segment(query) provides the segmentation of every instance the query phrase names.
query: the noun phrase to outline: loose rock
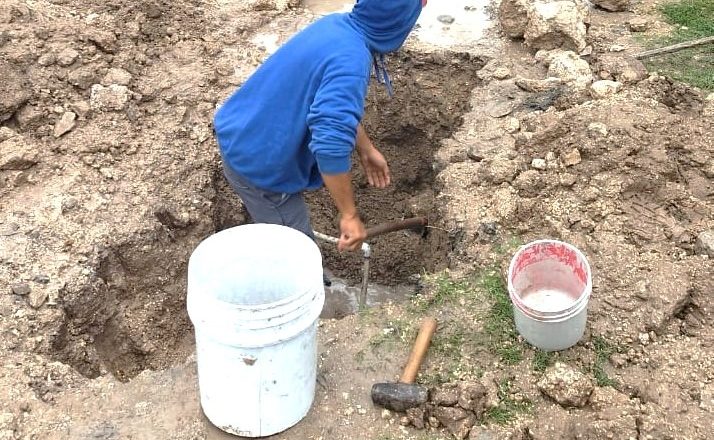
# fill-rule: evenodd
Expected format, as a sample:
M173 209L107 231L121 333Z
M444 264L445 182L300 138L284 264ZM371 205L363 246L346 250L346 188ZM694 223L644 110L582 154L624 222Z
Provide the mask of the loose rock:
M648 279L648 291L649 299L646 306L650 309L650 315L645 324L647 330L661 331L667 323L686 307L691 302L691 293L690 295L691 281L689 275L685 269L675 264L669 262L665 263L663 262L652 271L652 275Z
M608 128L605 124L598 122L593 122L588 125L587 130L590 135L597 135L602 136L604 137L608 135Z
M568 173L564 173L564 174L560 176L559 181L562 186L569 188L573 186L577 181L577 177L575 175Z
M644 32L648 30L651 24L647 18L641 17L636 17L628 21L628 26L631 32Z
M457 407L436 407L433 412L438 421L443 425L458 439L465 439L468 435L471 428L472 428L476 421L474 414Z
M705 99L705 101L704 106L702 110L702 115L710 117L714 116L714 93L710 93Z
M711 258L714 258L714 230L705 230L698 235L695 246L695 252L700 255L707 255Z
M111 68L107 73L102 80L101 85L108 86L112 84L127 86L131 83L132 79L132 75L124 69L118 68Z
M406 412L407 416L409 419L411 424L417 429L424 429L426 421L425 416L425 411L421 408L409 408Z
M431 402L436 405L443 406L453 406L457 404L459 397L459 392L457 388L453 387L444 387L435 389L431 394Z
M128 103L131 97L131 91L125 86L113 84L106 87L96 83L91 89L90 107L96 110L115 111L120 111L124 109Z
M11 290L13 294L19 295L21 296L28 295L31 291L29 284L25 283L19 283L11 286Z
M72 130L76 124L76 119L77 115L72 112L65 112L60 119L55 125L53 133L55 138L58 138Z
M36 124L40 123L44 118L44 114L40 109L35 106L31 105L26 105L18 111L15 115L15 119L18 123L21 129L29 129L33 128Z
M493 431L482 426L476 426L472 427L471 431L470 431L468 439L471 440L497 440L502 438L498 436L496 431ZM512 440L516 440L516 437L508 437Z
M493 59L486 64L482 69L477 72L477 76L481 79L485 81L489 81L493 79L502 80L509 78L511 75L511 71L508 65L497 59Z
M598 56L593 64L594 70L601 79L615 80L625 84L638 82L648 77L648 73L646 68L642 62L634 58L615 54L603 54Z
M586 39L586 28L585 23L588 18L587 8L581 8L574 1L568 0L551 2L537 1L529 12L529 21L524 33L524 37L527 45L535 49L550 49L563 48L580 52L587 46Z
M537 80L521 78L517 78L515 82L517 86L525 91L533 93L542 93L550 90L560 86L563 84L561 80L557 78L549 78L542 80Z
M487 168L488 177L494 184L498 184L506 182L510 182L514 179L518 172L518 166L516 162L505 157L497 156L492 159Z
M545 186L545 177L538 171L534 169L530 169L520 173L513 182L513 186L518 190L521 197L536 197Z
M506 116L512 113L515 107L515 105L512 101L496 101L487 106L485 110L488 115L494 118L501 118Z
M463 384L460 388L458 403L458 406L466 410L473 412L477 418L480 418L486 410L486 398L487 392L484 386L477 382L475 383L469 383Z
M20 137L14 137L0 143L0 171L7 170L25 170L30 168L38 163L38 156L37 151Z
M104 52L112 54L116 52L116 45L117 39L114 33L109 31L104 31L97 29L92 29L84 36L90 41L95 44L98 48Z
M33 276L33 281L40 284L48 284L50 281L50 277L46 275L42 274L39 274L34 277Z
M83 90L87 89L93 84L97 82L98 76L96 71L96 67L91 65L84 65L70 72L66 80L71 84Z
M31 291L28 297L28 304L33 308L38 309L44 304L48 297L48 293L46 289L35 289Z
M499 10L499 21L504 32L508 37L515 38L523 38L528 22L528 14L531 7L529 2L526 0L504 0L500 3Z
M547 163L545 159L539 158L534 158L531 163L531 167L537 170L545 170L547 167Z
M604 99L612 96L619 92L622 87L621 83L615 81L605 80L595 81L591 86L590 91L591 96L596 99Z
M438 21L445 24L450 24L454 23L455 19L453 16L449 15L439 15L437 18Z
M17 135L17 133L8 127L0 127L0 143Z
M46 53L48 54L43 54L38 60L37 62L40 66L47 67L51 66L57 62L57 56L53 53Z
M586 405L594 388L592 381L582 373L571 367L565 364L557 362L554 366L548 368L543 377L537 384L539 389L562 406L567 407L582 407Z
M566 51L555 57L550 64L548 72L548 76L558 78L564 82L572 85L582 90L592 83L593 77L589 64L575 53L571 51Z
M484 160L484 155L482 151L482 147L472 145L467 149L467 153L466 153L468 158L476 162L480 162Z
M80 54L75 50L71 48L64 48L57 56L57 64L63 67L67 67L73 64L78 58Z
M615 12L625 11L629 9L630 5L630 0L591 0L592 3L597 6L608 11Z
M7 120L27 102L31 96L30 92L31 88L27 85L25 74L15 66L10 63L0 59L0 77L3 77L0 81L0 111L0 122Z
M562 155L561 159L564 165L568 167L574 166L582 162L580 151L576 148Z

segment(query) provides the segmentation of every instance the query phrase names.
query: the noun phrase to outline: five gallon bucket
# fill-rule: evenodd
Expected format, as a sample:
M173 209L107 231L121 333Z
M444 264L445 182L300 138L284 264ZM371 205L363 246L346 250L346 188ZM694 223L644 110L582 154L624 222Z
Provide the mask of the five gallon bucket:
M283 226L263 224L251 224L224 230L207 238L195 250L189 259L187 309L195 330L199 386L202 409L209 420L220 429L232 434L249 437L268 436L285 430L299 422L308 412L314 399L317 363L316 325L324 302L321 253L315 243L301 232Z
M588 301L592 290L591 270L586 258L578 249L569 244L553 240L540 240L528 244L520 248L511 261L508 274L508 288L513 307L516 328L526 341L536 347L546 351L563 350L576 344L583 336L586 323Z

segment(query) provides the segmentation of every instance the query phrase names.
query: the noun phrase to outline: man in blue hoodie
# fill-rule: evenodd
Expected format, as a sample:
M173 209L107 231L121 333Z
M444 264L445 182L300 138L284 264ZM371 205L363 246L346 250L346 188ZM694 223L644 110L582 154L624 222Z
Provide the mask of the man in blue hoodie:
M329 15L315 22L293 37L265 61L249 79L226 101L216 114L214 123L226 177L243 201L254 222L286 225L313 237L309 214L301 192L326 186L340 214L339 250L356 250L366 237L366 231L356 208L350 173L352 152L356 149L370 185L382 188L390 184L389 167L384 157L373 145L361 124L372 65L391 95L391 84L383 62L383 55L397 50L405 42L427 0L358 0L350 13Z

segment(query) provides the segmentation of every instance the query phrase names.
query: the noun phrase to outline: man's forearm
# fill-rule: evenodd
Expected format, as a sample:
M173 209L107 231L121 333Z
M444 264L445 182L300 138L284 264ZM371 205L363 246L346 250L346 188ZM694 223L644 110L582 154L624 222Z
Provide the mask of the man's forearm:
M326 187L330 193L337 208L340 214L344 218L350 218L357 217L357 211L353 191L350 173L342 173L344 174L329 175L323 174L322 177Z
M366 131L360 122L357 127L357 132L355 144L358 154L364 152L371 148L375 148L374 147Z

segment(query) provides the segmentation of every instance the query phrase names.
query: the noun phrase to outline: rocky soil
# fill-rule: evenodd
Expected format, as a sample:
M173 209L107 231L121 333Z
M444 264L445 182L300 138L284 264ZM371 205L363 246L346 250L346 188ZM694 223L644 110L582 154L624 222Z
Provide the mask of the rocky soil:
M469 351L463 345L431 350L419 380L432 388L429 403L406 414L389 413L370 404L370 385L398 378L418 321L409 302L378 306L363 314L320 322L319 384L314 406L305 420L276 439L543 439L562 438L707 439L714 430L714 112L714 96L647 71L633 56L639 49L631 33L667 31L646 3L507 0L488 7L500 19L483 46L455 51L411 39L405 51L391 60L397 98L389 101L377 86L370 93L366 126L391 161L396 184L385 192L370 190L356 172L359 206L370 224L425 214L433 227L425 237L398 233L375 244L374 278L385 283L402 283L433 296L433 285L421 280L446 268L454 280L492 266L501 273L511 259L503 244L555 237L575 244L588 256L595 275L586 337L543 368L531 368L532 349L521 362L509 363L489 350L460 362L470 368L433 381L446 359ZM224 183L211 125L213 111L279 43L316 17L292 1L130 0L4 0L0 6L0 360L0 439L180 439L227 438L205 421L198 404L192 327L185 310L186 264L191 251L208 234L249 220L240 203ZM475 321L489 300L473 305L464 298L429 309L444 326ZM334 211L324 191L309 196L316 229L335 235ZM327 266L352 283L359 278L359 257L340 255L323 244ZM497 417L506 402L515 416L507 419Z

